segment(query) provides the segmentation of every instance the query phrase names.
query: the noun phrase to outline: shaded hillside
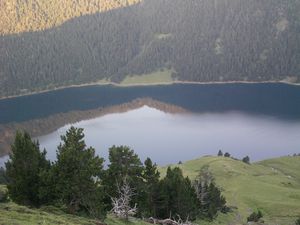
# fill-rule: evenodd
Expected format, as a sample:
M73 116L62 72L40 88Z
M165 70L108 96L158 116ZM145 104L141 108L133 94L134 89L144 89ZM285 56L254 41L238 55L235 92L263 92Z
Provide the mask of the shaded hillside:
M247 216L254 210L258 208L262 210L266 224L277 224L294 225L294 221L300 212L300 175L298 171L300 171L300 156L296 157L284 157L263 161L249 165L240 161L222 157L206 157L186 162L181 165L176 165L183 169L185 175L193 179L196 177L201 169L206 168L212 173L216 180L216 183L224 190L224 194L229 205L237 208L229 218L219 217L220 224L241 224L246 221ZM166 168L160 169L164 175Z
M105 11L133 4L139 2L139 0L67 0L28 0L24 1L16 0L2 0L0 3L0 34L11 34L25 32L42 30L54 27L60 25L70 19L84 15Z
M110 80L116 82L120 82L130 75L148 74L160 70L169 69L172 73L173 79L198 82L217 81L279 81L283 80L291 82L299 81L300 74L300 29L299 22L300 0L294 0L231 0L217 1L205 0L201 1L189 0L145 0L139 4L102 13L80 17L67 22L61 26L48 30L32 33L24 33L20 35L9 35L0 37L0 96L26 93L38 90L50 89L60 86Z

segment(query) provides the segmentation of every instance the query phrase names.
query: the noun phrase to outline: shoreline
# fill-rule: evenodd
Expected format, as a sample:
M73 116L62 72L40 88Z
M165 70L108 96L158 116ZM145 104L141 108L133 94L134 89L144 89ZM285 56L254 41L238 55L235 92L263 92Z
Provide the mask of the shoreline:
M200 85L221 84L285 84L295 86L300 86L300 83L294 83L286 81L209 81L205 82L189 81L178 81L175 80L171 82L151 83L147 83L125 84L113 82L95 82L79 84L69 85L65 85L63 86L50 89L46 89L41 91L33 91L28 93L15 95L12 95L4 97L0 97L0 100L2 100L20 97L33 95L45 93L53 91L61 90L71 88L87 87L92 86L102 86L111 85L117 87L128 87L149 86L163 85L184 84L195 84Z

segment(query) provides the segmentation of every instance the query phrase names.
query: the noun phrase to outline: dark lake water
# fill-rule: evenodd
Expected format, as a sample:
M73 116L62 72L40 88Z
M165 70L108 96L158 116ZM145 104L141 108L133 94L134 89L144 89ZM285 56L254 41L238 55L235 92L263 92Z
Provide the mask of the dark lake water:
M42 118L53 114L75 110L85 110L116 105L131 101L137 98L150 97L156 100L180 106L192 112L185 114L171 114L147 107L142 108L124 113L116 113L90 120L80 122L74 125L85 129L87 144L93 146L101 156L107 158L107 149L113 145L127 145L131 147L144 159L148 156L161 165L191 159L205 155L216 154L220 148L224 152L228 151L235 157L240 158L249 155L252 160L257 160L291 154L300 152L300 87L283 84L215 84L203 85L180 84L165 86L133 87L95 86L76 88L72 88L16 98L0 100L0 123L19 122L37 118ZM68 125L51 134L39 138L42 147L46 147L50 159L54 159L56 147L59 143L59 135L63 134L69 126Z
M42 118L53 114L75 110L86 110L120 104L131 101L137 98L150 97L156 100L177 105L194 112L218 112L239 111L254 114L260 114L279 117L286 119L300 119L300 86L291 85L276 83L264 83L260 84L209 84L205 85L191 84L180 84L170 85L134 87L96 86L91 86L76 88L71 88L15 98L0 100L0 124L12 122L19 122L37 118Z

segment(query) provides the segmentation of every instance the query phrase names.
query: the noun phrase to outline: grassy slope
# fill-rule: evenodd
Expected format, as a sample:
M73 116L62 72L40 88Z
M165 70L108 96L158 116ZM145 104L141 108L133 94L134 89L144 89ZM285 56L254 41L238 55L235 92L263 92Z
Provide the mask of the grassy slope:
M0 225L34 225L38 224L45 225L53 225L57 224L72 225L96 225L98 221L82 217L70 215L63 212L57 209L51 207L40 209L30 209L26 207L17 205L11 202L9 203L0 203ZM135 219L131 219L131 221L127 223L119 219L114 218L113 216L109 215L105 222L106 224L111 225L147 225L143 221Z
M300 215L300 157L286 157L268 160L249 165L232 159L221 157L202 157L202 158L186 162L180 166L183 170L185 175L193 179L195 178L202 167L207 166L215 177L218 185L224 190L223 193L226 197L229 206L233 206L238 207L233 212L226 215L222 214L212 223L200 221L200 225L227 224L235 225L245 223L246 218L254 209L259 208L263 211L266 224L273 225L293 225L296 217ZM90 220L85 218L68 215L54 208L47 208L36 210L31 209L11 203L0 203L0 224L26 224L95 224L96 221ZM125 223L110 216L105 222L109 225L124 225ZM141 221L135 220L128 224L133 224L147 225ZM161 168L162 175L166 173L166 168Z
M216 183L224 190L223 193L228 201L228 205L237 207L237 210L227 216L223 215L217 219L216 224L222 223L226 224L230 221L233 224L239 224L245 222L246 218L251 212L257 208L261 209L265 215L264 220L270 224L280 224L285 225L294 224L295 219L300 213L300 157L286 157L268 160L249 165L242 162L227 158L219 157L204 157L196 160L189 161L179 166L183 169L184 173L192 179L196 177L198 173L203 166L208 166L216 179ZM161 172L164 174L166 169L164 167Z
M60 210L54 207L44 207L40 209L31 209L27 207L18 205L12 202L7 203L0 203L0 225L35 225L39 224L44 225L53 225L57 224L70 225L93 225L98 224L96 220L86 218L67 214ZM131 219L130 222L125 223L125 222L110 215L109 215L105 221L106 224L111 225L148 225L140 220L135 219ZM4 185L0 185L0 192L6 191L6 187Z

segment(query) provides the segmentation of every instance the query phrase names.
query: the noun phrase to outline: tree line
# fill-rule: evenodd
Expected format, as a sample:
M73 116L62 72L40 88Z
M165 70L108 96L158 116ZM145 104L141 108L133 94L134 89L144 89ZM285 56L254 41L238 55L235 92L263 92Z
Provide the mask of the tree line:
M196 81L200 82L215 81L277 81L289 78L288 81L299 82L300 60L300 38L299 34L300 20L299 14L300 6L299 0L227 0L219 1L205 0L201 1L187 0L144 0L142 3L105 12L76 18L65 23L61 26L38 32L29 32L16 35L0 35L0 78L0 96L18 94L68 85L86 83L104 79L120 83L126 76L144 74L167 68L172 69L174 79L185 81ZM88 1L79 0L77 4L68 7L80 8L75 14L85 7ZM26 3L31 1L16 6L28 11ZM20 19L28 16L20 13Z
M216 185L212 176L208 171L202 171L196 180L192 181L183 175L182 169L175 167L168 167L165 176L161 176L156 164L148 157L143 164L137 154L127 146L112 146L109 150L109 162L106 169L104 165L104 159L96 155L94 148L85 145L83 129L72 127L61 138L61 142L57 149L57 158L53 163L46 159L46 150L41 151L38 142L32 140L29 134L25 132L17 132L11 150L10 157L6 164L6 176L8 180L7 188L10 199L19 204L35 207L46 205L52 205L63 208L69 213L83 215L98 219L103 220L108 212L112 212L117 216L127 219L130 215L141 218L170 219L174 220L193 221L197 219L212 220L220 213L226 213L229 209L226 205L226 201L220 190Z
M222 150L219 150L217 156L219 157L223 157L223 156L227 158L231 158L235 160L240 160L236 158L231 156L232 155L228 152L226 152L223 154ZM247 164L250 164L250 157L248 156L244 156L246 157L243 157L241 161Z

